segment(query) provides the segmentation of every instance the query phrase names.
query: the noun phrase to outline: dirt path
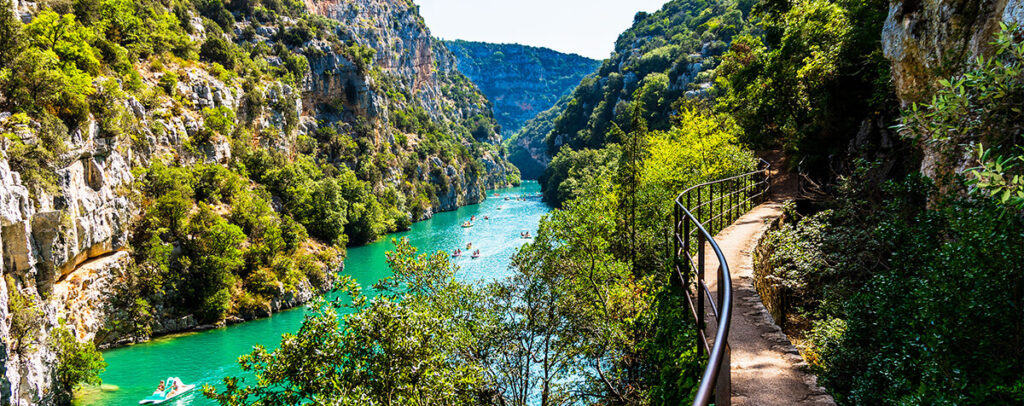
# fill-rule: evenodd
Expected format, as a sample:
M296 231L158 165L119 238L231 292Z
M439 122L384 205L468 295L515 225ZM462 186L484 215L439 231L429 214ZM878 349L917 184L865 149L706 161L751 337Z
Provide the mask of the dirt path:
M758 240L773 220L782 215L782 202L795 197L797 188L795 177L787 174L773 174L776 198L751 210L715 237L730 267L734 292L733 317L730 330L732 399L733 405L834 405L832 398L817 383L817 378L806 370L807 365L785 335L767 313L753 285L753 262L752 253ZM714 272L707 273L709 287L717 296L717 288L714 284ZM766 157L777 168L781 167L779 155ZM715 269L717 261L711 260L707 269ZM711 251L706 258L715 258Z

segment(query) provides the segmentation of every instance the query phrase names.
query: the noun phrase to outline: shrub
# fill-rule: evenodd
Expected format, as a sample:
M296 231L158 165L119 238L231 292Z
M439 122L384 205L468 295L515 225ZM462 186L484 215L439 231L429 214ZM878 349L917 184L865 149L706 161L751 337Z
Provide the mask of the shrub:
M160 78L158 82L158 86L163 89L168 96L175 96L176 87L178 82L178 76L173 72L165 72Z
M218 63L228 69L234 69L236 58L234 54L234 46L222 38L215 36L206 40L200 48L200 57L205 61L213 63Z
M42 326L43 314L34 297L25 294L18 290L13 278L9 275L4 278L8 289L8 311L10 315L8 335L3 338L6 345L10 347L12 352L25 356L35 350L35 346L41 332Z
M84 384L98 385L101 381L98 375L106 368L107 363L103 361L103 357L92 342L79 342L74 335L65 326L62 319L59 326L50 331L51 347L55 349L57 356L56 382L62 389L61 393L70 394L75 387Z

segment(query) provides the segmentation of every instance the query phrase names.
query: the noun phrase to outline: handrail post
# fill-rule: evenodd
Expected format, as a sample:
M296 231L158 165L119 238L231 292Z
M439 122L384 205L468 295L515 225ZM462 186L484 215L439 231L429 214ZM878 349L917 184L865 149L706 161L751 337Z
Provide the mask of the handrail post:
M723 405L727 406L731 404L730 359L730 349L728 345L728 337L726 337L725 346L723 356L716 379L715 402L715 406ZM731 283L731 281L725 279L724 264L720 263L718 267L717 282L717 294L716 300L720 318L724 317L724 315L731 312L731 308L727 308L724 298L723 289L723 283ZM716 337L724 332L716 330Z
M704 341L699 338L701 333L705 330L705 312L704 301L705 295L702 289L705 279L704 271L705 267L705 238L704 233L698 231L698 257L696 290L697 302L697 311L698 321L697 325L698 333L697 337L700 341ZM700 342L697 347L697 356L703 355L704 349L706 342Z
M688 255L690 254L690 222L688 217L687 219L683 221L683 243L684 247L683 251ZM687 257L686 264L686 271L692 271L690 268L694 266L690 262L689 256ZM694 206L690 206L690 195L686 193L686 208L692 207ZM687 272L686 275L688 277L691 275ZM689 287L689 284L685 285Z
M670 245L672 249L672 263L670 279L673 284L678 283L681 285L683 284L682 275L680 264L679 252L680 248L679 235L681 218L678 201L673 201L672 228L673 238Z
M716 379L715 400L715 406L731 406L731 348L727 340L724 348L719 371Z

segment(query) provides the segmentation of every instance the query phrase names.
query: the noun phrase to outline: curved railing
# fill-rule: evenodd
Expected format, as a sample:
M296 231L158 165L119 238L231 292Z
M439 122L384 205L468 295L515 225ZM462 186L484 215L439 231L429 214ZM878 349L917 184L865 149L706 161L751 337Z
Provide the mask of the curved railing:
M731 276L727 262L713 235L733 222L750 209L766 200L771 191L769 163L760 159L758 170L727 178L704 183L691 187L679 195L674 202L673 266L676 275L675 282L685 289L688 306L695 320L698 340L697 347L698 355L708 354L708 363L703 373L693 405L707 405L712 402L712 396L716 406L729 405L731 401L730 354L728 339L732 309L732 295ZM719 264L716 284L717 298L713 297L705 278L705 244L709 244ZM714 334L710 344L705 321L709 315L714 319ZM711 308L705 310L705 296Z

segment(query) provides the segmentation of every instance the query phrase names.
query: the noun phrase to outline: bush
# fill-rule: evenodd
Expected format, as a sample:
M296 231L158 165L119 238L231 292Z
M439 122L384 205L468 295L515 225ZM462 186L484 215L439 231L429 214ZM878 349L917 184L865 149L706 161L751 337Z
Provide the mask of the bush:
M1024 402L1024 351L1015 338L1024 334L1024 308L1021 304L1021 290L1024 285L1024 239L1024 221L1019 217L1007 218L995 203L954 199L943 202L936 208L908 218L896 216L878 225L876 237L889 243L892 254L845 307L847 328L835 349L826 354L824 377L825 385L834 389L837 400L845 404L880 404L891 402L918 404L1007 404Z
M160 78L158 82L158 86L164 90L167 95L173 97L175 94L176 88L178 81L178 76L173 72L165 72Z
M200 57L205 61L213 63L218 63L228 69L234 69L236 58L234 54L234 46L230 43L222 38L215 36L206 40L200 48Z
M57 366L55 380L62 393L70 395L73 389L82 384L90 384L97 385L102 382L98 375L106 368L107 363L103 361L103 356L95 347L92 342L79 342L74 335L65 326L62 319L59 326L50 331L51 347L55 349L57 356Z
M4 281L7 285L8 293L9 330L7 336L2 338L6 345L10 347L12 352L24 356L34 351L42 328L43 314L37 303L36 299L19 291L12 277L8 275L4 277Z

